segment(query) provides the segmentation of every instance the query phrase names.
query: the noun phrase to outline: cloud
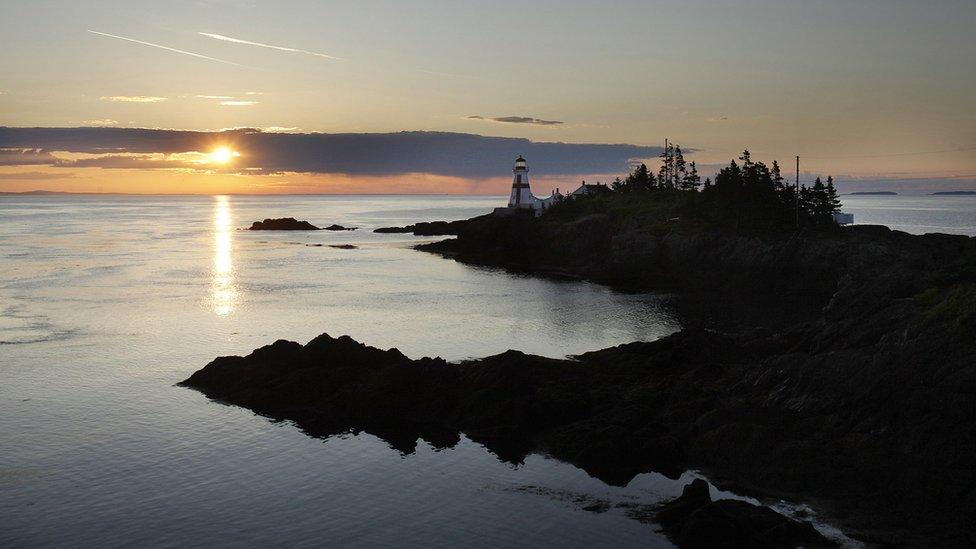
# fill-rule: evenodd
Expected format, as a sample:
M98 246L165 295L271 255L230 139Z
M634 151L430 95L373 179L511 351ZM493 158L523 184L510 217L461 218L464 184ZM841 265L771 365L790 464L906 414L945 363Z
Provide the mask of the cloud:
M94 157L68 160L59 159L52 166L64 168L104 168L127 169L175 169L201 167L185 160L164 155L135 155L107 154Z
M334 60L342 59L328 54L299 49L256 42L240 39L212 33L198 32L199 35L222 41L260 47L282 51L295 53L299 53L319 57Z
M522 116L487 117L477 115L474 115L466 117L469 119L503 123L529 124L540 125L560 125L564 123L562 121L548 120Z
M489 137L471 134L440 132L417 132L346 134L304 133L271 133L252 128L214 132L102 127L72 128L20 128L0 127L0 149L16 150L5 161L10 164L30 163L68 166L133 167L184 167L200 169L200 164L183 155L192 151L208 152L224 145L241 153L230 168L241 172L262 174L290 172L385 176L420 173L468 178L503 177L509 174L513 159L521 154L527 158L535 174L550 176L564 175L626 173L632 160L657 157L661 148L621 144L578 144L533 141L521 138ZM60 162L47 151L100 155L103 160L86 159L81 163ZM133 160L131 155L158 155Z
M84 123L88 125L100 126L117 125L118 121L111 119L95 119L91 120L85 120Z
M224 100L233 100L235 96L213 95L194 95L195 98L207 99Z
M163 102L169 99L165 97L151 96L104 96L99 98L104 101L117 102L151 103Z
M219 105L224 106L252 106L260 103L256 101L244 100L226 100L220 102Z
M237 66L242 66L240 64L225 60L183 50L130 38L96 31L88 29L87 32L98 35L117 39L131 42L181 54L194 57L221 63Z
M40 149L32 148L0 148L0 166L29 165L50 165L58 161L51 153Z
M13 173L0 173L0 180L46 180L72 178L76 176L76 174L70 172L66 173L54 172L17 172Z

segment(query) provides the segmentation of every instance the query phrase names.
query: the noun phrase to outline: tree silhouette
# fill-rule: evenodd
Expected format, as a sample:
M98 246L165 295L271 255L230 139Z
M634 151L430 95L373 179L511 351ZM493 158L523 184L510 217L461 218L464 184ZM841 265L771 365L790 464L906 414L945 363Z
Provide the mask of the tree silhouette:
M690 169L682 178L680 184L682 190L689 191L696 191L701 184L701 179L697 171L696 164L693 160L690 164Z

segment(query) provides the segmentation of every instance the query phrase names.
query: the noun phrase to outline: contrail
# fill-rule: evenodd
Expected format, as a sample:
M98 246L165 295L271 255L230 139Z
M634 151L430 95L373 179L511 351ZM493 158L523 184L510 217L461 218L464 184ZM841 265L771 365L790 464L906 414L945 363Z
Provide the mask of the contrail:
M239 39L211 33L197 32L201 35L218 40L241 44L256 46L288 52L299 53L320 57L333 60L341 60L341 58L326 54L299 49L273 45Z
M169 51L204 59L226 64L243 67L243 65L229 61L191 52L139 40L92 30L88 29L87 32L98 35L114 38L153 47Z

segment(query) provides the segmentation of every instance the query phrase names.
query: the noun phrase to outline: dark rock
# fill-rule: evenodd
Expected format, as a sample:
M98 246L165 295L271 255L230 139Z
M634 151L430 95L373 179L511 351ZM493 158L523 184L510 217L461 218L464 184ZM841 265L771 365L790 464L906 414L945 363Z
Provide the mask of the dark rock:
M358 249L358 247L354 245L350 244L338 244L336 245L329 245L329 247L339 249L344 249L349 250L354 249Z
M334 224L324 228L324 230L335 231L352 231L357 230L357 228L351 227L346 227L336 224Z
M808 523L793 520L765 507L738 500L711 501L708 484L700 478L685 486L681 496L663 505L658 512L658 519L667 534L682 548L783 548L810 547L835 547L836 543L826 538Z
M376 233L407 233L419 236L437 236L456 235L468 224L489 216L481 216L472 219L447 222L443 221L427 222L422 222L401 227L388 227L378 228L373 231Z
M712 502L709 492L709 486L707 482L701 479L695 479L683 488L681 496L663 505L658 512L658 521L666 531L675 533L679 532L692 513Z
M267 219L263 221L255 221L248 230L278 230L285 231L308 230L321 230L307 221L299 221L294 218L290 218Z
M827 502L830 514L879 543L966 545L976 544L976 466L976 320L976 239L945 235L913 236L883 228L855 226L834 232L755 235L709 231L644 231L612 217L597 215L561 222L519 216L474 218L459 226L457 239L423 247L460 259L533 272L565 272L645 289L679 289L689 296L699 292L711 303L731 303L727 295L751 296L736 305L763 314L778 308L804 310L803 319L727 334L692 327L652 343L635 343L583 354L572 360L554 360L513 351L452 365L438 359L410 360L395 350L380 351L344 338L320 337L304 346L282 341L243 357L220 357L183 383L214 397L270 416L291 419L311 434L326 435L354 430L375 433L403 451L411 451L419 438L449 446L460 431L506 460L518 463L530 452L540 451L577 465L611 484L623 484L639 472L654 470L673 475L691 466L768 493ZM730 532L767 523L767 517L750 515L737 504L714 502L694 531L708 532L707 523ZM755 543L774 543L781 527L773 523ZM560 245L566 237L582 242L568 255Z

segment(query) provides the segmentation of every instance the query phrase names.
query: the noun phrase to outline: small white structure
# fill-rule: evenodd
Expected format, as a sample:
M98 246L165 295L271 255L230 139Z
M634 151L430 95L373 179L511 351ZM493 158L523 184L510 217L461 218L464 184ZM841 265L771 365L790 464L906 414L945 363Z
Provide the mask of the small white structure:
M512 188L508 205L508 210L517 209L531 210L537 217L554 204L563 200L563 195L559 193L558 189L554 190L550 196L545 198L535 197L532 193L530 187L526 161L521 155L516 159L513 171L514 175Z
M558 188L554 189L549 197L540 198L533 195L530 188L526 161L521 155L516 159L513 171L514 175L513 183L507 208L496 208L493 212L497 215L511 215L519 210L527 210L532 212L535 216L539 216L554 205L568 199L575 199L609 192L609 187L599 184L586 184L584 180L578 189L567 195L561 194Z
M847 225L854 224L854 214L850 213L841 212L833 213L833 219L837 224L842 225Z
M606 186L599 183L595 184L586 184L584 180L578 188L567 196L571 198L579 198L587 196L597 195L609 191Z

